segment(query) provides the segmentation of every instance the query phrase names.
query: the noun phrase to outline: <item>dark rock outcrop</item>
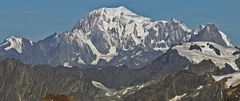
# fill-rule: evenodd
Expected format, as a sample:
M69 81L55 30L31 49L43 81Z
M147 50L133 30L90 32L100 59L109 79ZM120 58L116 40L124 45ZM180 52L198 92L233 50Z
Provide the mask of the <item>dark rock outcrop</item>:
M229 44L224 41L226 40L223 40L223 37L219 30L216 26L215 24L207 24L203 29L198 32L200 33L195 35L189 40L193 42L202 41L208 41L219 44L219 45L226 46Z

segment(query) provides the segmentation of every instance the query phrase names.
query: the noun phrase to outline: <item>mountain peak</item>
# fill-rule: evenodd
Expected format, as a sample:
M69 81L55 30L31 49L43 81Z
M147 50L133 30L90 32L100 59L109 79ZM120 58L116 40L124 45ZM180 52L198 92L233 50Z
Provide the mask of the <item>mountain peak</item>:
M130 10L123 6L118 6L120 7L103 7L103 9L110 10L117 10L126 11L130 11Z
M179 22L179 21L174 18L172 18L168 21L172 22L176 22L174 23Z
M212 23L208 23L205 27L204 29L209 31L212 30L218 30L218 29L216 25Z
M91 11L88 15L79 20L75 25L72 30L73 31L77 29L83 29L81 30L85 33L87 33L91 31L91 29L95 29L97 27L102 30L106 30L110 27L111 30L113 27L119 25L116 23L122 22L125 24L132 22L141 23L145 21L150 21L150 19L142 16L139 16L128 9L122 6L119 7L111 8L109 8L105 7Z
M9 37L5 39L5 42L17 43L21 43L23 38L22 37L14 36L9 36Z
M15 49L18 53L22 53L23 49L23 46L29 45L33 45L33 42L31 40L24 38L16 36L11 36L7 38L6 38L4 42L1 44L0 43L0 48L2 48L6 51L8 51L12 49Z
M168 22L168 24L172 24L170 25L175 24L176 24L180 27L185 31L189 32L193 31L191 29L186 26L188 25L186 25L180 21L176 20L175 18L171 18Z
M22 44L22 38L14 36L11 36L6 39L5 40L0 46L2 48L3 47L5 51L12 50L10 49L15 49L17 52L22 53L22 46L21 48Z
M113 16L114 18L114 16L129 15L137 15L131 11L123 6L119 6L119 7L112 8L104 7L93 11L89 13L89 15L96 14L96 13L100 13L101 15L104 14L109 16Z
M190 40L193 41L208 41L216 43L223 46L233 46L226 35L223 32L219 31L219 30L216 25L212 23L208 23L207 25L203 26L200 27L198 34L194 34L196 35Z
M20 37L12 35L13 36L9 36L6 40L15 39L21 39L23 37Z

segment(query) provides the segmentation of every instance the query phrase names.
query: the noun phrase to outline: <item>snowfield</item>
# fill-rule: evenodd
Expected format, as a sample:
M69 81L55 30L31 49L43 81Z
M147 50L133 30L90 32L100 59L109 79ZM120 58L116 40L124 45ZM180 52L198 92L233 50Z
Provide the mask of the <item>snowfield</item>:
M194 63L197 64L204 60L204 59L206 60L211 59L215 64L217 66L221 69L224 68L226 63L230 65L234 70L239 71L239 69L235 63L235 60L240 57L238 56L240 55L234 56L233 53L238 50L237 49L233 47L227 47L221 46L211 42L192 42L188 43L184 43L181 45L179 45L172 48L175 49L176 49L180 55L185 57ZM200 46L202 51L196 50L189 50L189 49L191 45L196 45ZM212 45L219 50L220 50L221 55L217 55L213 49L209 48L209 45Z

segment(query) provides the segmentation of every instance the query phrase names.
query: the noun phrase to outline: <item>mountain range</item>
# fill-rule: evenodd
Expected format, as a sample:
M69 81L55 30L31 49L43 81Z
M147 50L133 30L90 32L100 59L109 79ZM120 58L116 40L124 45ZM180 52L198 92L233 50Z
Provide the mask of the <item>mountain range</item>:
M155 21L149 18L137 15L123 6L114 8L101 8L93 11L78 21L76 23L70 31L55 33L42 40L35 42L23 37L11 36L5 39L0 45L0 83L0 101L32 101L39 100L48 94L63 94L79 100L88 101L180 101L238 101L240 95L236 92L240 91L240 75L239 71L240 67L240 49L232 44L226 34L219 30L215 24L210 23L205 25L201 25L195 29L191 29L182 22L175 19Z
M202 25L196 29L190 29L183 23L173 18L167 21L154 21L150 19L136 14L124 7L119 7L115 8L103 8L90 12L87 16L80 19L69 32L55 33L44 39L33 43L31 40L25 38L13 36L6 39L0 46L0 59L11 58L19 59L20 60L27 64L48 64L54 66L61 65L87 67L84 65L98 65L103 66L126 65L130 68L140 68L145 66L158 57L165 53L172 46L188 42L200 42L209 41L224 46L233 46L224 33L222 32L213 24Z

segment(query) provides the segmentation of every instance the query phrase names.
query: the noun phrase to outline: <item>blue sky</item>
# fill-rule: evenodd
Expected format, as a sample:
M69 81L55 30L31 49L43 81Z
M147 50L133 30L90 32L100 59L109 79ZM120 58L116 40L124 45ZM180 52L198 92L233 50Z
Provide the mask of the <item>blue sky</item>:
M103 7L113 7L124 6L129 9L138 14L144 16L149 17L155 20L167 20L173 17L183 22L192 28L198 27L198 25L210 23L215 23L222 31L228 35L234 44L240 45L240 7L240 0L0 0L0 42L7 37L11 35L23 36L31 39L34 41L36 41L44 38L55 32L62 32L68 30L70 30L74 23L82 17L86 15L91 11Z

